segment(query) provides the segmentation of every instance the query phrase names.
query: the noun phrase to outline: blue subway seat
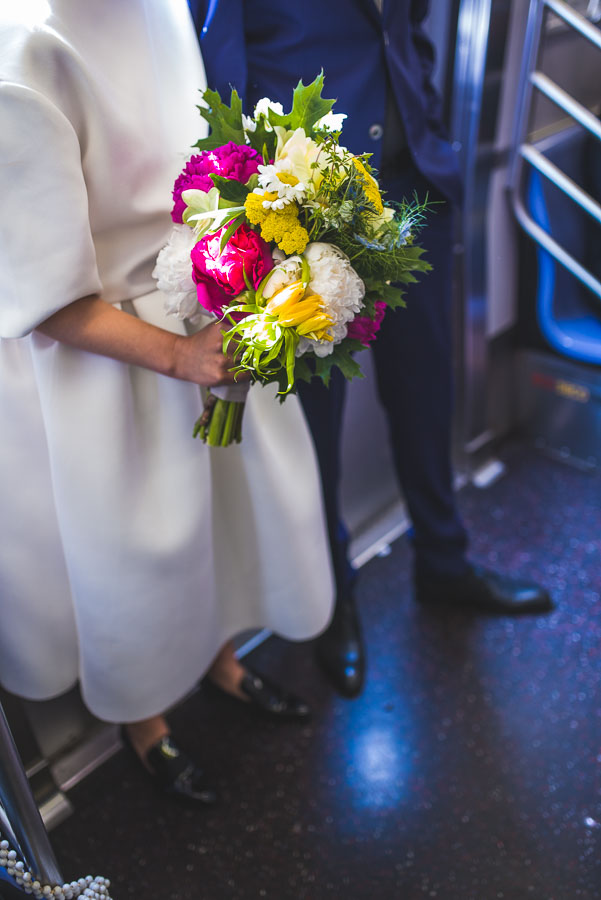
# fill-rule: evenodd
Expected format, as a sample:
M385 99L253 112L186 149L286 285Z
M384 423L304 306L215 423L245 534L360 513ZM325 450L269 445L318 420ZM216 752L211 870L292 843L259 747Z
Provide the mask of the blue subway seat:
M594 305L597 301L583 285L545 250L539 246L537 251L538 277L536 304L538 324L544 338L553 350L563 356L589 364L601 365L601 315L596 312ZM533 219L574 257L581 260L587 243L591 238L591 228L598 235L598 229L571 199L567 197L535 170L530 171L527 189L528 209ZM585 139L581 130L570 130L565 138L546 148L546 156L579 184L583 184L583 166Z

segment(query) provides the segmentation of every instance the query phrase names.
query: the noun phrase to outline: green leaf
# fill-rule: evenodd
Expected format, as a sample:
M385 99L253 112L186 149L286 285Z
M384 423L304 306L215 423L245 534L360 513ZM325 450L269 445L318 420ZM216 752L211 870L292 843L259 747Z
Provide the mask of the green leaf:
M266 118L263 116L259 116L259 120L256 124L256 130L253 132L247 132L250 146L263 156L265 163L274 158L277 141L277 136L272 127L269 130L266 126Z
M226 245L230 238L242 223L244 219L244 214L237 216L230 222L228 227L222 236L220 242L220 253L222 253Z
M202 93L202 98L206 106L199 106L198 108L202 117L208 122L210 129L208 137L200 140L194 145L201 150L213 149L232 141L240 145L245 145L245 135L242 122L242 102L237 92L234 88L231 93L230 105L223 103L220 94L216 91L208 89Z
M200 236L208 232L216 231L233 220L244 214L244 207L233 207L185 215L184 222L194 228L196 233Z
M237 205L244 205L246 199L251 190L239 181L227 178L211 172L210 177L218 190L222 199L235 203Z
M182 194L182 199L186 206L183 216L183 221L187 224L190 216L209 211L217 211L219 207L219 191L215 188L211 188L208 192L192 189L185 190Z
M327 356L322 358L316 357L314 375L322 379L327 387L328 386L333 366L338 367L346 379L350 380L355 377L363 378L364 376L359 364L354 358L352 354L365 349L359 341L353 340L346 340L340 344L336 345L332 353Z
M302 127L309 136L315 123L331 110L336 101L326 99L321 96L324 84L323 70L312 83L306 86L300 80L294 91L291 112L285 115L280 115L271 110L269 112L269 120L272 125L280 125L291 131Z
M407 306L403 298L404 294L403 290L399 287L395 285L385 284L379 284L370 290L370 299L386 301L387 306L393 309L402 306Z

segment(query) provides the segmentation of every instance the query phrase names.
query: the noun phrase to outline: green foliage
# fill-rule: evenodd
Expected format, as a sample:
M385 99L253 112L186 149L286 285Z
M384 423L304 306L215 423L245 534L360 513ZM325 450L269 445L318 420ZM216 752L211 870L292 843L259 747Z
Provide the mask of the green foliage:
M325 236L322 240L329 241L339 247L350 259L354 269L366 284L375 281L380 284L386 282L407 284L418 281L413 272L425 273L431 270L431 266L426 260L421 258L424 253L424 248L410 244L406 244L399 247L375 251L367 247L358 240L356 236L345 231L337 231Z
M267 128L265 116L261 115L256 123L256 130L246 132L251 147L262 155L264 163L267 164L275 155L277 140L276 134L272 127Z
M210 129L209 136L200 140L194 145L201 150L209 150L223 145L231 141L241 145L245 145L245 136L242 121L242 102L237 92L234 88L231 93L230 105L223 103L220 94L216 91L208 89L203 92L203 99L207 106L198 106L201 116L209 123Z
M289 130L294 130L298 128L303 128L306 134L310 135L316 122L328 113L337 101L325 99L321 95L324 85L324 76L322 71L313 82L306 86L300 81L294 90L292 108L288 114L280 115L270 110L269 119L272 125L279 125Z
M250 188L244 185L240 182L233 179L229 179L212 172L210 176L215 186L219 191L221 199L229 201L238 206L241 205L243 206L247 197L250 192Z
M338 367L346 379L350 380L355 377L363 378L364 375L359 364L352 354L366 349L359 341L347 339L341 344L337 344L333 349L332 353L324 357L310 357L311 364L303 356L296 360L295 373L295 378L308 382L314 377L322 379L327 388L328 387L333 367Z
M406 304L403 298L404 292L398 285L394 285L383 283L379 280L366 280L366 294L364 300L367 314L373 316L375 309L375 301L385 301L387 306L393 309L406 306Z

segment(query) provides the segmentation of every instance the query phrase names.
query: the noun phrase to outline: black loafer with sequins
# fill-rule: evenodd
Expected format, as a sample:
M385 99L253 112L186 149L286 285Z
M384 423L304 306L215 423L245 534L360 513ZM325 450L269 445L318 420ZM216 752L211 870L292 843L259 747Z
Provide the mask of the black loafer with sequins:
M207 786L205 774L177 744L171 735L166 735L146 753L144 770L155 784L166 794L177 800L191 805L212 806L217 802L217 794L213 789ZM124 742L140 761L132 746L126 729L122 728L122 735Z
M270 718L282 721L297 721L308 720L311 715L311 710L307 703L297 696L281 687L274 682L262 675L248 670L240 682L239 688L248 700L240 698L221 688L207 676L204 680L203 685L210 693L219 698L234 701L237 705L250 706L257 712Z

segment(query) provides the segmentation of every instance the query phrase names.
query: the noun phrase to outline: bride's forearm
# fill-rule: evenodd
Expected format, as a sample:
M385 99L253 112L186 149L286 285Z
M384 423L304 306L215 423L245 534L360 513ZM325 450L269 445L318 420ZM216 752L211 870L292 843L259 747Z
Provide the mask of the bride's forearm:
M113 358L125 363L141 366L166 375L175 375L176 346L177 336L134 317L93 295L79 299L58 311L38 326L37 331L56 340L79 349Z
M127 364L140 366L161 374L207 386L234 381L229 370L233 361L222 353L222 334L218 324L209 325L196 335L188 336L177 335L136 318L93 295L79 299L55 313L39 325L36 330L49 337L73 347L112 358Z

